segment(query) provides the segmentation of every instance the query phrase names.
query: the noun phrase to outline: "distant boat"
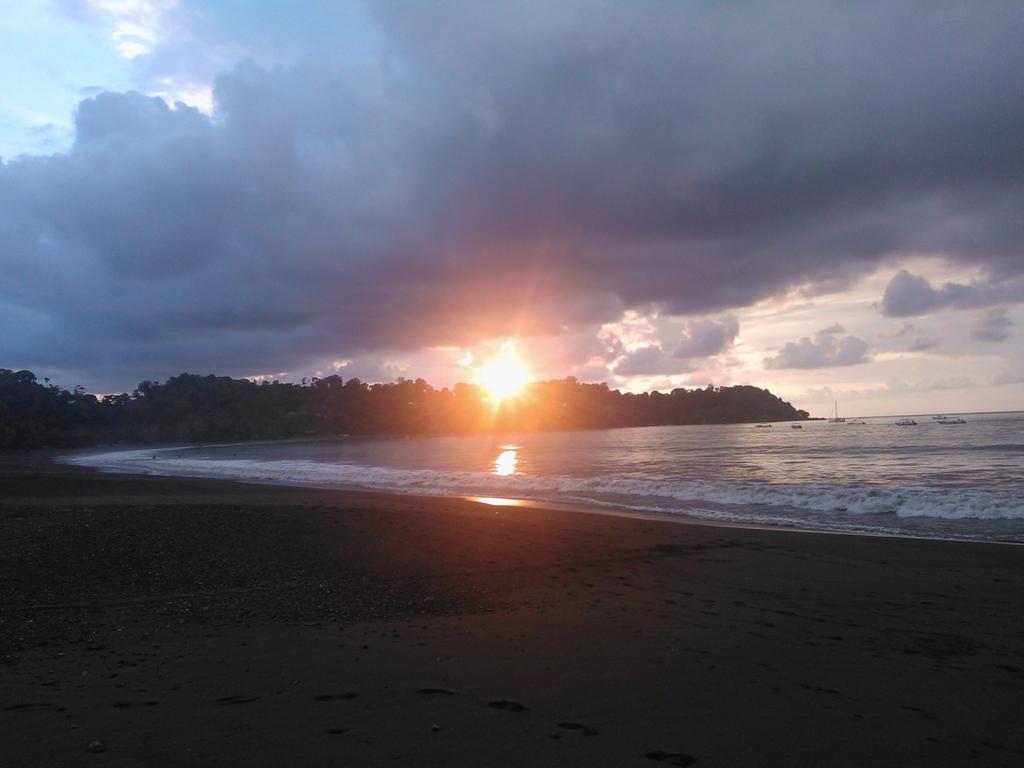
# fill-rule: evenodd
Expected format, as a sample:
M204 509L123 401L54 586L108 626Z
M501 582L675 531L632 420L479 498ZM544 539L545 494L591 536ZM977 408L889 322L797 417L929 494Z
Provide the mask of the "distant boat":
M894 424L897 426L916 426L917 422L912 419L901 419Z
M967 424L966 420L959 417L951 418L947 416L932 416L936 424L945 425Z
M845 423L847 419L838 417L838 405L836 401L834 407L834 412L833 417L828 419L829 423Z
M853 425L865 425L866 423L865 421L861 420L852 420L854 421L849 421L846 423Z
M803 429L802 425L798 424L793 424L792 426L791 424L791 429L798 430L799 430Z
M756 428L771 428L774 426L771 424L758 424L757 423Z

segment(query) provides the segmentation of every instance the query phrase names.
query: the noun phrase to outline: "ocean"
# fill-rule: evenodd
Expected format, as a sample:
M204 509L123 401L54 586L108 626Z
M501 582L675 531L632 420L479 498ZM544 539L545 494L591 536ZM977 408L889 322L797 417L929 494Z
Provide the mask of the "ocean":
M67 461L110 471L225 478L246 481L482 498L492 503L530 502L590 507L629 513L654 513L700 520L814 530L973 540L1024 542L1024 412L961 415L966 424L941 424L929 416L914 416L917 426L896 426L899 417L867 418L861 423L804 422L795 430L788 423L657 427L502 435L320 440L197 446L76 454Z

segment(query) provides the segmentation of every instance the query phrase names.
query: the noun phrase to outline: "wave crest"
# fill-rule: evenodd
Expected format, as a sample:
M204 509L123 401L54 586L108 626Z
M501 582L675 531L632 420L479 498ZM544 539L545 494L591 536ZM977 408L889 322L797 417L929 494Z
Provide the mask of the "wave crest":
M299 460L203 459L166 456L168 449L79 455L68 459L75 463L110 470L329 487L339 487L435 495L500 496L547 501L589 502L614 507L688 513L697 511L716 517L724 515L741 521L774 513L800 513L802 517L841 518L892 515L902 518L937 518L947 520L1024 520L1024 497L1009 492L937 487L904 487L810 483L798 484L696 480L655 480L636 477L608 476L591 477L523 475L498 476L485 472L381 467L350 463L333 463Z

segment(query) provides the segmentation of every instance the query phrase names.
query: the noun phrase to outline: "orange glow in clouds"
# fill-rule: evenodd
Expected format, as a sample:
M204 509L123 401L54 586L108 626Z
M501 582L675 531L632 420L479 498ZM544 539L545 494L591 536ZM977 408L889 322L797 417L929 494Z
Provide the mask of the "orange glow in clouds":
M492 398L499 401L515 395L521 391L529 382L529 374L527 369L510 347L505 347L499 357L493 359L480 368L477 375L477 380L488 392Z

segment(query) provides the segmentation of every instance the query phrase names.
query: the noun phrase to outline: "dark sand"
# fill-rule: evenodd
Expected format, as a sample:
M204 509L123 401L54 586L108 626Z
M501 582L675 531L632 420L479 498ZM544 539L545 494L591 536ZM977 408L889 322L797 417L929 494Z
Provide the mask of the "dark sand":
M1024 547L718 528L549 510L490 507L463 501L250 486L215 481L116 476L8 458L0 462L0 760L3 766L97 765L210 766L506 765L893 766L1024 765Z

